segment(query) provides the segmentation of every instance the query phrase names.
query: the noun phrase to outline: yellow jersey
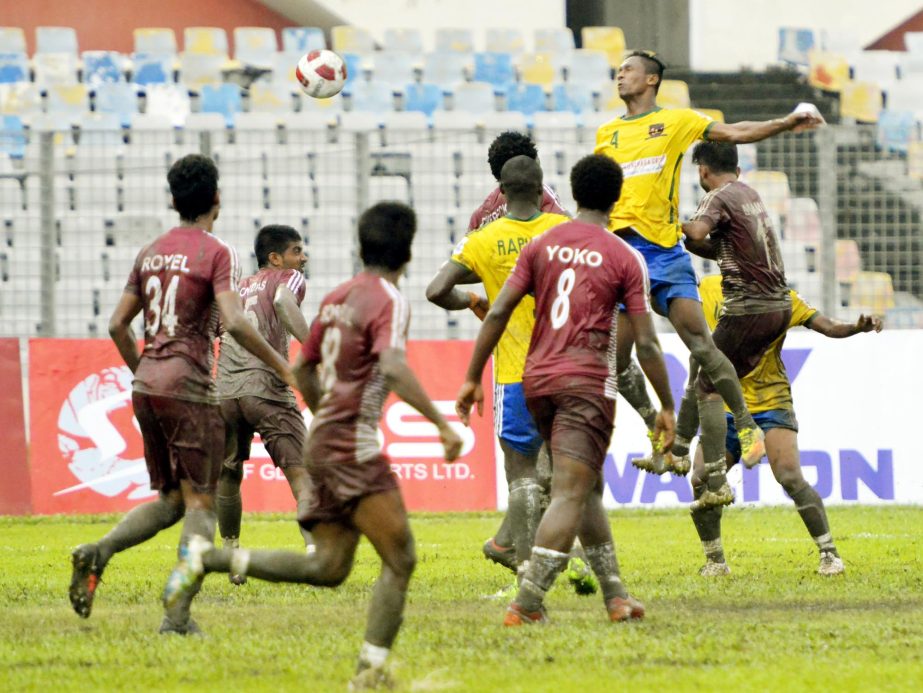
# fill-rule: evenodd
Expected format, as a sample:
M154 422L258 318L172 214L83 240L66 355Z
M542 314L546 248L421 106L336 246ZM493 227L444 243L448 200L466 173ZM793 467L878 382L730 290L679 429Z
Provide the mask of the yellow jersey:
M484 284L488 300L493 303L516 263L521 249L530 241L547 230L570 220L566 216L550 213L540 213L527 220L520 220L506 216L492 222L478 230L470 232L455 248L451 260L478 275ZM507 384L521 382L534 324L534 298L526 295L514 311L494 353L494 375L496 384Z
M754 370L741 379L741 386L748 409L753 413L775 410L791 410L793 406L790 384L781 356L785 333L772 343ZM702 300L705 317L710 329L714 330L720 317L723 303L720 275L711 275L702 279L699 289ZM792 313L788 329L808 324L818 311L805 301L794 290L790 290L792 302Z
M714 122L710 117L690 109L655 109L650 112L633 116L622 116L600 126L597 132L594 153L607 155L621 165L624 179L620 200L616 203L610 219L610 229L616 231L630 227L647 240L669 249L677 244L682 234L678 211L679 183L682 160L687 150L695 141L706 138L710 127Z

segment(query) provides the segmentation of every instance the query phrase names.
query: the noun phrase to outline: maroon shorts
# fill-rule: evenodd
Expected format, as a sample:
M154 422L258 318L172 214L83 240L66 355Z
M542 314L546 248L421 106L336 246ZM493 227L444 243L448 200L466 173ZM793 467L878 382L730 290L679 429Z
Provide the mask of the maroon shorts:
M181 479L188 480L196 493L214 493L220 471L224 447L224 424L217 405L188 401L167 397L134 392L132 396L134 413L140 425L151 488L160 491L167 491L178 488Z
M733 365L739 379L744 377L756 367L772 343L787 331L791 317L791 308L766 313L747 315L722 315L712 336L715 344L727 357ZM698 379L698 391L707 394L716 392L714 385L701 370Z
M398 489L397 478L391 469L390 461L384 454L365 463L346 463L319 465L309 465L309 473L314 486L312 502L306 513L297 517L302 526L309 530L317 523L339 523L350 525L352 514L360 500L366 496Z
M246 396L234 399L225 399L220 402L221 415L225 423L225 467L236 471L240 469L242 463L250 458L252 440L255 432L259 433L269 455L275 466L283 469L291 467L304 465L303 446L306 435L306 427L302 416L294 405L254 396Z
M553 463L556 456L561 455L574 458L586 464L596 471L601 471L610 442L614 424L615 410L615 401L600 395L572 392L563 392L526 398L526 404L543 439L549 443Z

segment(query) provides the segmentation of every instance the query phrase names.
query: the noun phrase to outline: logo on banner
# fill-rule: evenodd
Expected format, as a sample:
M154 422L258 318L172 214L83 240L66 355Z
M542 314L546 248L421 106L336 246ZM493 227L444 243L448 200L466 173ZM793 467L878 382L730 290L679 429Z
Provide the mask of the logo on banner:
M58 447L77 483L57 491L54 495L59 496L86 489L107 497L116 497L128 491L128 498L134 500L152 495L143 453L143 444L137 421L134 417L131 400L133 375L127 366L106 368L86 378L73 388L62 405L58 417Z

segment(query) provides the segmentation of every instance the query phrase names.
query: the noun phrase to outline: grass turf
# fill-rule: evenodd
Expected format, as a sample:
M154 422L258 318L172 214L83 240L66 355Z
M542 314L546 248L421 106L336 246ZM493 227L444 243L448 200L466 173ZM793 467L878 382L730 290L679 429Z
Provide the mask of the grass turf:
M644 689L760 689L921 690L923 682L923 507L831 507L830 523L848 571L844 577L817 577L817 552L792 507L725 511L724 542L732 576L707 580L696 575L703 558L691 522L684 511L618 511L610 515L626 585L648 608L644 623L608 624L600 597L576 597L561 577L546 601L552 621L548 627L505 629L500 626L506 602L484 598L509 584L511 575L481 557L480 544L498 526L499 514L413 516L419 559L393 661L400 690L533 691ZM106 517L0 518L0 601L4 606L0 636L0 690L343 690L351 675L362 636L367 602L379 565L368 543L361 543L353 575L337 590L257 582L233 588L224 575L210 575L192 610L207 638L159 637L159 594L176 554L177 527L114 558L107 569L89 620L80 620L68 605L69 551L75 544L98 539L118 518ZM285 517L247 515L242 531L245 546L299 550L297 525Z

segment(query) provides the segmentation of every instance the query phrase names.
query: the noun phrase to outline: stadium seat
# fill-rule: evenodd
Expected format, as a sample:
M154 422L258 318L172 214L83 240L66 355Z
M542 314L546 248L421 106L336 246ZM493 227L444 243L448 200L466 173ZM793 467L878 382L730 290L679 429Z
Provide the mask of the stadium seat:
M896 152L906 152L911 141L919 139L919 128L912 111L903 111L885 110L879 114L877 134L878 145L884 150Z
M767 210L780 215L785 215L788 211L789 199L791 195L789 183L787 175L781 171L770 171L759 170L748 173L744 181L759 193Z
M302 54L281 52L274 55L272 66L273 70L272 79L272 83L300 89L300 85L295 76L295 69Z
M335 113L343 110L344 102L342 94L339 94L326 99L307 97L301 98L302 112L331 113Z
M227 127L232 127L234 115L242 111L241 89L236 84L224 83L219 85L203 85L200 94L200 109L202 113L216 113L224 116Z
M575 50L575 43L572 31L569 27L556 27L558 28L540 29L536 29L534 35L534 52L539 53L556 54L569 53Z
M286 27L282 29L282 51L286 53L293 53L299 55L303 55L313 50L326 49L326 40L322 29L315 27Z
M94 102L96 111L104 113L114 113L120 118L121 124L127 127L130 123L131 115L138 112L137 94L133 85L122 83L110 83L106 82L94 87Z
M261 112L274 113L289 112L294 110L295 96L290 86L285 84L256 82L249 88L249 108L251 112Z
M369 32L364 29L358 27L347 25L332 26L331 33L333 50L341 54L346 53L354 53L358 54L371 53L375 48L374 41Z
M236 145L252 143L259 145L275 141L277 128L280 121L278 113L264 112L239 112L233 115L233 126L235 130Z
M600 96L600 108L604 111L625 113L627 109L627 107L619 95L616 81L613 81L608 84L604 84L601 89Z
M899 55L896 51L884 50L871 50L860 52L852 56L851 63L853 78L857 81L862 81L876 83L885 91L898 77L897 70L899 63Z
M895 308L895 300L892 279L890 274L882 272L857 271L849 293L849 304L867 306L878 315L883 315L890 309Z
M667 79L662 81L656 99L657 105L663 108L689 108L691 103L687 83L681 80L671 80Z
M726 122L725 117L723 111L718 109L700 108L695 108L696 111L713 119L714 121L722 123ZM738 152L740 149L740 145L738 145Z
M0 53L21 53L25 54L27 51L27 46L24 31L19 27L12 27L0 26Z
M578 114L594 110L594 90L590 86L579 83L574 84L568 83L560 83L553 86L552 95L553 106L555 111L568 111Z
M914 54L923 54L923 32L917 31L909 31L903 33L904 42L907 52Z
M83 84L76 83L72 84L54 84L49 86L47 92L47 104L48 112L71 113L77 115L89 110L89 104L87 87Z
M125 82L125 77L122 65L122 56L118 52L110 51L86 51L82 53L83 71L83 82L93 87L102 83Z
M617 68L623 60L626 47L625 37L621 28L612 26L586 26L581 29L582 45L584 49L600 50L606 54L610 67Z
M181 126L190 112L190 104L189 93L183 85L169 84L154 84L148 86L146 90L146 114L166 117L174 126Z
M842 56L813 49L809 54L809 85L823 90L833 92L840 92L843 86L849 78L849 66L847 60Z
M185 27L184 32L184 53L196 55L207 55L227 57L229 53L227 36L224 28L212 27Z
M85 112L79 116L77 123L80 130L80 146L89 145L95 147L120 147L123 143L122 122L119 114L102 112Z
M180 57L180 81L189 88L195 89L207 84L217 84L223 82L222 69L226 63L226 57L219 55L200 53L193 53L183 52Z
M404 111L419 112L424 114L428 117L432 116L435 111L441 109L443 105L444 96L442 88L435 84L423 82L424 83L411 83L405 86L404 93Z
M77 59L75 55L68 53L38 53L33 56L33 65L35 72L35 83L42 88L52 84L69 84L77 81Z
M414 81L415 64L420 60L413 54L407 51L391 50L383 50L372 53L373 67L373 80L388 85L397 90L402 90L405 84Z
M41 112L41 89L36 85L29 82L18 82L9 84L0 84L0 114L27 116Z
M236 60L246 65L251 65L270 68L274 54L279 50L275 30L265 27L236 27L233 32L234 40L234 56Z
M612 81L611 76L611 70L607 56L603 51L590 49L580 49L573 52L567 72L567 84L578 84L598 89L604 84Z
M340 55L343 59L347 72L346 85L363 76L363 56L356 53L344 53Z
M25 82L29 81L29 70L28 59L25 53L17 53L0 53L0 84L6 83Z
M521 81L528 84L535 84L550 88L558 77L557 71L554 66L551 54L547 53L527 53L522 55L519 66Z
M132 68L131 81L137 85L158 84L173 82L173 74L172 59L165 56L135 54L132 59Z
M509 53L515 55L522 53L525 49L525 43L522 33L519 29L511 28L494 28L488 27L486 31L486 41L485 48L487 52L498 53Z
M348 94L351 106L351 111L355 111L381 114L385 112L394 110L394 89L390 84L378 81L355 80L348 89Z
M424 82L437 84L444 89L453 87L456 83L466 79L466 70L470 68L471 59L470 55L456 52L433 52L424 55L423 73L422 77Z
M923 111L923 73L907 76L893 84L887 96L887 109L893 111Z
M388 51L397 51L408 52L412 54L422 54L424 51L422 36L420 30L415 28L391 28L385 30L384 37L384 49Z
M546 110L546 94L544 90L540 85L534 84L519 83L510 85L507 89L505 94L506 98L506 109L509 111L517 111L529 116L537 112Z
M511 54L504 52L480 52L474 54L474 70L473 77L474 81L487 82L497 87L504 88L510 83L514 81L516 77Z
M849 239L837 239L835 247L836 258L835 271L837 281L843 283L852 283L861 269L861 260L858 246L855 240Z
M435 35L435 52L449 52L470 53L474 52L474 40L472 31L464 28L437 28Z
M923 180L923 142L915 141L917 142L910 142L907 151L908 175L913 179L919 181Z
M78 44L76 30L71 27L38 26L35 31L36 41L36 53L67 53L76 57L78 53Z
M463 111L473 113L482 113L494 111L496 102L493 85L486 82L464 82L456 85L452 91L453 99L453 111Z
M228 120L233 125L233 117L227 119L224 114L211 112L207 113L197 112L199 113L191 113L187 115L183 124L184 130L188 132L222 132L228 125ZM196 144L195 140L190 140L186 138L187 145L191 143Z
M780 212L781 204L772 204L766 201L768 196L771 201L779 200L784 194L789 192L787 188L787 178L783 181L779 172L769 171L755 172L748 175L747 182L759 191L766 206L772 213L785 214L784 239L789 240L795 240L818 244L822 238L822 232L818 206L814 199L805 197L793 198L788 201L787 210ZM762 174L772 174L766 179L768 182L758 187L751 182L755 177L759 184Z
M154 56L163 56L174 57L177 53L177 43L173 29L167 28L136 28L133 33L135 54Z
M0 155L2 155L8 160L22 160L25 153L26 138L25 132L21 118L15 115L2 115L0 118Z
M802 28L780 27L778 31L778 60L800 66L808 66L810 62L809 54L815 47L815 36L813 30Z
M851 118L859 122L874 123L878 121L879 114L882 108L882 92L878 85L867 82L850 81L845 83L841 92L840 103L840 114L842 118Z

